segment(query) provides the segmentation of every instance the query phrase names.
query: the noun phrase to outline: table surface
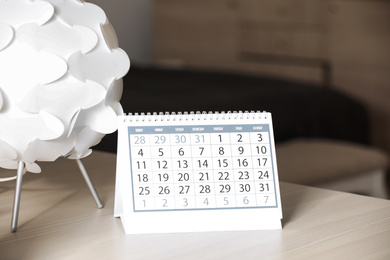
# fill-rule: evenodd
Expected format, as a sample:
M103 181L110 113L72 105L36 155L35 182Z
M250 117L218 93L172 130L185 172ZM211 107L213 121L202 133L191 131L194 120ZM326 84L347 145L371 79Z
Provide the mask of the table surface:
M390 259L390 201L363 196L308 187L285 183L280 183L284 219L282 230L191 233L167 234L129 235L124 233L120 219L113 217L115 181L116 155L95 151L83 161L105 206L99 210L74 160L62 159L49 163L40 163L43 172L39 174L28 173L24 177L18 230L15 234L10 231L11 215L13 203L15 181L0 183L0 259L178 259ZM4 171L0 170L0 178Z

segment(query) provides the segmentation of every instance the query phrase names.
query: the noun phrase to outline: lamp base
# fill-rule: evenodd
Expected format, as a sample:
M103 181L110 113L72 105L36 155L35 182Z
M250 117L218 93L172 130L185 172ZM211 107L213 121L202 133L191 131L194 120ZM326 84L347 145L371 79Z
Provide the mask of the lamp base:
M12 219L11 226L11 230L12 232L16 232L17 230L19 213L20 205L21 194L23 178L23 172L25 165L23 162L19 162L18 165L16 180L16 184L14 200ZM103 205L95 188L81 159L76 159L76 161L81 172L94 198L98 208L103 208L104 205Z

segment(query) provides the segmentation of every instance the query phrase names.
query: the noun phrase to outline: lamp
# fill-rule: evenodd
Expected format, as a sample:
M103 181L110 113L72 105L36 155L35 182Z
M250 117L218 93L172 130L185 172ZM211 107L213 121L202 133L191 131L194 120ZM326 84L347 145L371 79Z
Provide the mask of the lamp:
M114 132L117 128L116 124L117 116L124 113L119 102L123 87L122 78L129 70L130 62L126 53L118 47L117 37L103 10L96 5L79 0L0 0L0 168L17 169L15 199L11 231L16 231L22 180L24 172L41 172L38 161L53 161L60 157L65 157L76 160L100 208L102 205L83 165L81 159L92 153L90 147L97 144L107 134Z

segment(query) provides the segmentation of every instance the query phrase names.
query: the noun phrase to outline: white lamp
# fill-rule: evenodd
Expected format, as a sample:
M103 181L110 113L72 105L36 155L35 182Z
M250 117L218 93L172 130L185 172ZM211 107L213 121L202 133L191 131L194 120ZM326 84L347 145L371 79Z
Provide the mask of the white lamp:
M17 183L11 231L16 231L21 187L23 173L27 171L37 173L42 171L36 161L53 161L60 157L75 158L100 208L102 205L80 159L92 153L90 147L97 144L105 135L115 131L117 116L123 113L119 100L122 94L122 78L129 70L130 62L126 53L118 47L118 42L115 32L102 9L95 5L79 0L0 0L0 167L8 169L17 169Z

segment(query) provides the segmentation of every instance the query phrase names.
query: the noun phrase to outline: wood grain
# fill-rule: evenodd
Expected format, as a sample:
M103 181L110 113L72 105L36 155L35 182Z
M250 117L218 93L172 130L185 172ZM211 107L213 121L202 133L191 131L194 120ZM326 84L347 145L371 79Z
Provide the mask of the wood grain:
M113 217L116 155L107 153L95 152L83 161L106 207L98 209L78 169L75 161L62 159L52 163L41 163L43 171L40 175L26 174L24 180L18 231L14 233L10 232L11 213L15 182L0 183L0 259L167 259L331 259L388 259L390 255L390 201L284 183L280 184L284 217L282 230L269 231L220 232L146 235L125 235L120 220Z

